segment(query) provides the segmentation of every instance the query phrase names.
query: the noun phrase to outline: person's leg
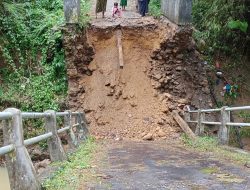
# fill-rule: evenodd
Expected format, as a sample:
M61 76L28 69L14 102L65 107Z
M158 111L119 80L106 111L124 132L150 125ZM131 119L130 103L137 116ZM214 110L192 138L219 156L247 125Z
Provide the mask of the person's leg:
M142 1L138 1L139 9L139 14L142 15L142 10L143 4L142 6L143 2Z
M144 17L146 14L146 7L147 3L146 0L143 0L142 3L142 14L140 14Z
M104 18L105 11L103 9L102 14L102 18Z

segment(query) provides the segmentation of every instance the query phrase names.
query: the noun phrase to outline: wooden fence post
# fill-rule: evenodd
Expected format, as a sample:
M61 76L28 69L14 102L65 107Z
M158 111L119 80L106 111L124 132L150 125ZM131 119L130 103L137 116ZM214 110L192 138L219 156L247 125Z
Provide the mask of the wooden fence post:
M49 113L50 115L50 116L46 118L46 131L48 132L52 132L53 136L47 140L51 161L61 161L66 159L66 155L62 146L61 140L60 139L57 133L56 116L56 115L55 111L51 110L49 110L44 113Z
M219 141L220 144L227 145L229 141L229 129L226 124L226 123L230 122L230 112L225 110L227 107L222 107L221 110L221 125L219 129L218 137Z
M77 139L74 133L72 126L71 115L71 111L68 111L67 110L68 114L64 116L64 127L69 127L69 130L67 131L68 139L68 143L71 148L73 148L77 147L78 143Z
M22 118L20 110L13 108L9 108L3 112L9 112L13 114L13 118L8 120L4 120L4 125L3 129L4 137L4 145L14 144L15 148L14 152L5 155L9 178L10 182L10 186L12 190L38 190L42 188L36 177L36 173L29 155L24 145L23 131Z

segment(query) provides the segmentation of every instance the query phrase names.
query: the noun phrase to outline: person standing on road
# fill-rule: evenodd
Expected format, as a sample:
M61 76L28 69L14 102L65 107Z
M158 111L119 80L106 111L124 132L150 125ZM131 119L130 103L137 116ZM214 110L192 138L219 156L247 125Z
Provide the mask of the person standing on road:
M144 17L146 15L147 3L148 0L138 0L139 4L139 12L142 17Z
M120 6L121 6L123 11L124 11L126 6L127 6L127 0L121 0L120 2Z
M102 13L102 18L104 18L104 14L106 11L107 0L97 0L96 7L96 19L97 17L97 13L103 12Z

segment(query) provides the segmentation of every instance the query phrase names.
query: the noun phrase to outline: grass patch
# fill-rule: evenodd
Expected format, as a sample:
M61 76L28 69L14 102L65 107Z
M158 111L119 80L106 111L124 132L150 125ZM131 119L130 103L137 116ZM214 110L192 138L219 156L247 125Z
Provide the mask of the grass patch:
M240 164L250 163L250 158L249 154L240 153L234 152L232 152L222 147L224 146L219 146L218 142L216 138L206 136L204 137L198 137L196 141L193 141L190 139L185 135L183 135L182 138L184 144L191 148L192 148L201 152L212 152L216 157L232 161L236 162Z
M93 138L90 138L83 144L78 148L77 152L74 153L69 156L67 161L54 164L59 167L58 171L50 178L46 180L43 184L43 187L47 190L74 190L79 188L80 182L84 179L83 172L85 169L90 168L90 163L93 156L94 151L96 150L97 146L95 143Z
M219 169L216 167L209 167L207 168L203 168L201 171L202 173L207 174L211 174L218 173Z

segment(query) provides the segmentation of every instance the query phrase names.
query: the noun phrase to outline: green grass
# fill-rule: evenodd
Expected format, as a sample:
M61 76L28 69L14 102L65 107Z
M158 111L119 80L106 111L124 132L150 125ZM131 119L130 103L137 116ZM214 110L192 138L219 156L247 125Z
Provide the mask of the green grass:
M198 137L197 140L193 141L190 139L185 135L183 135L182 139L185 145L186 145L191 148L192 148L201 152L212 152L216 157L221 158L227 160L234 161L240 164L250 163L250 158L249 154L240 153L236 152L232 152L228 150L227 150L218 144L218 142L216 138L206 136L204 137Z
M97 146L94 141L94 139L90 138L83 144L78 148L77 152L76 152L69 156L69 157L68 161L57 163L54 164L60 168L57 171L52 177L48 179L42 184L44 189L49 190L74 190L79 188L80 183L83 179L84 173L83 175L84 170L90 168L90 164L92 157L93 159L93 154L97 147Z
M159 18L162 14L161 7L161 1L159 0L151 0L149 4L149 14L155 18Z

